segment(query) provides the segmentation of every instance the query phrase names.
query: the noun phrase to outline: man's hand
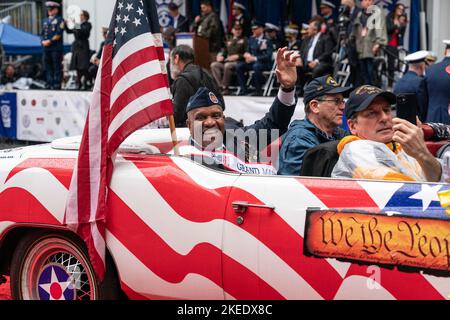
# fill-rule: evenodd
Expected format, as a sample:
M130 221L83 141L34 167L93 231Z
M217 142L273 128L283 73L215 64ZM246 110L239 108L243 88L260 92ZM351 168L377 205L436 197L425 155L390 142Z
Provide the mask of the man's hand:
M394 132L393 141L401 144L404 151L410 156L416 159L422 168L428 181L431 182L436 182L440 181L442 170L440 164L429 151L425 143L423 131L422 132L420 120L417 127L408 121L398 118L393 118L393 125Z
M195 18L195 22L197 25L200 21L201 20L201 16L196 16Z
M319 62L315 60L314 61L310 61L308 64L308 67L311 69L315 69L319 64Z
M257 58L256 60L256 57L250 54L246 55L248 56L244 56L245 60L245 62L250 64L251 63L256 62Z
M44 47L47 47L51 45L51 41L49 40L45 40L41 42Z
M231 55L228 57L228 61L230 62L234 62L239 60L239 55L237 54L233 54L235 55Z
M296 65L297 61L301 56L295 51L289 51L286 46L277 51L276 59L277 67L276 72L278 81L282 87L287 88L291 88L295 87L297 80L297 74Z
M379 52L380 48L380 46L381 45L377 44L372 48L372 51L375 57L376 56L377 56Z

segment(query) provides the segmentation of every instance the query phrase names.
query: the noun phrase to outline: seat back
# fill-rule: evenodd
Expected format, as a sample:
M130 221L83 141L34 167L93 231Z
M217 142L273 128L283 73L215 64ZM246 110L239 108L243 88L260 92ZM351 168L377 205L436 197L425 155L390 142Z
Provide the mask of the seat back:
M337 146L340 141L332 141L330 142L324 143L310 149L306 152L304 157L300 175L302 176L315 177L330 177L334 167L339 159L339 155L337 150Z

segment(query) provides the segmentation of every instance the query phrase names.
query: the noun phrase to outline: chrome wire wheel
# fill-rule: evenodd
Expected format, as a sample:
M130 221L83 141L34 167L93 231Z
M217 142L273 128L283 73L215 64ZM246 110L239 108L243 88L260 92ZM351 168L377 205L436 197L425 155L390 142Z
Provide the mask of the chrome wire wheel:
M44 235L38 234L25 240L18 249L22 251L14 255L12 267L12 274L16 277L15 281L16 285L13 289L13 294L15 298L27 300L95 300L99 298L99 290L96 278L93 269L85 251L71 239L62 235L56 234ZM21 265L14 272L15 264Z

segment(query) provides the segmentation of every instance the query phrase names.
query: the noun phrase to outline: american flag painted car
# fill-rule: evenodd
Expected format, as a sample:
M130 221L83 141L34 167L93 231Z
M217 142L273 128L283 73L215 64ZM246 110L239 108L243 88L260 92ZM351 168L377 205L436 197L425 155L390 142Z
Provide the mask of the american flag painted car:
M364 263L359 261L311 256L305 253L305 223L308 210L327 209L389 214L398 217L429 218L448 227L449 217L440 203L438 193L450 189L449 184L413 183L272 176L255 176L213 170L184 157L167 154L171 147L169 130L138 130L121 145L109 191L106 241L107 247L107 273L102 283L96 279L83 242L77 235L64 226L64 215L68 190L76 160L79 138L68 138L47 144L2 151L0 157L0 274L10 275L13 299L97 299L116 298L123 294L133 299L446 299L450 296L449 269L437 272L391 265ZM450 236L448 232L433 248L428 247L427 255L441 253L448 258ZM178 129L178 136L185 140L189 135L187 131ZM412 245L425 248L423 237ZM420 230L411 231L419 237Z

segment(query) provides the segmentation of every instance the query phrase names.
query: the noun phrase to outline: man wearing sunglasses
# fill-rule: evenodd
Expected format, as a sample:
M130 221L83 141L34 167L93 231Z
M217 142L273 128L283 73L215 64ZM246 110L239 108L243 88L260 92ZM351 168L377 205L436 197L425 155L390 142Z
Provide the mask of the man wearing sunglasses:
M342 139L347 133L339 127L343 121L344 109L345 107L343 95L351 90L349 87L340 87L334 79L330 76L324 76L312 80L304 89L305 119L293 121L287 133L283 138L282 145L280 152L278 174L281 175L300 175L301 169L305 153L311 148L323 143Z

